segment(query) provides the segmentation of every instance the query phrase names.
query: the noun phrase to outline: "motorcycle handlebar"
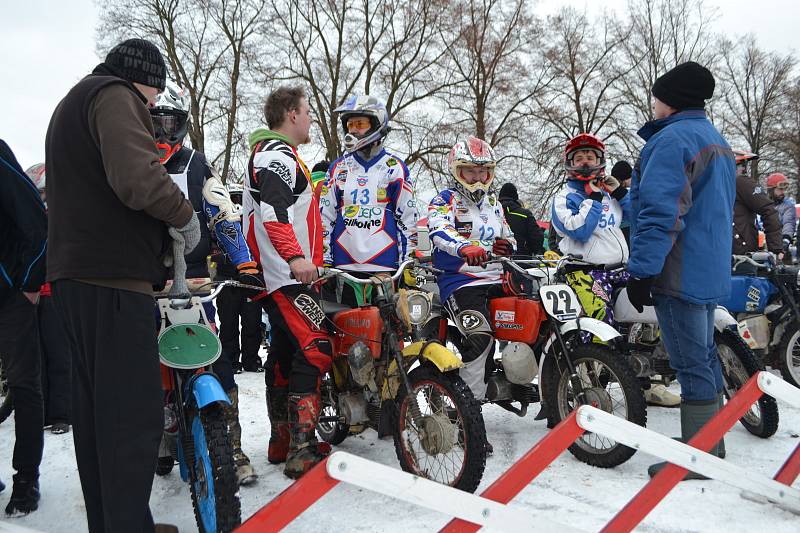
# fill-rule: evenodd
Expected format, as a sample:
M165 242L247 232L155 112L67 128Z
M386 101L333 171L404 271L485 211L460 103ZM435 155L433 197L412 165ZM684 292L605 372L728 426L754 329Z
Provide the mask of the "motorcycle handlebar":
M365 285L369 284L373 285L379 283L371 278L359 278L354 276L343 270L331 267L319 267L320 280L333 277L340 277L354 283ZM406 268L414 264L416 260L410 259L400 264L397 270L391 277L392 281L397 281L402 275Z

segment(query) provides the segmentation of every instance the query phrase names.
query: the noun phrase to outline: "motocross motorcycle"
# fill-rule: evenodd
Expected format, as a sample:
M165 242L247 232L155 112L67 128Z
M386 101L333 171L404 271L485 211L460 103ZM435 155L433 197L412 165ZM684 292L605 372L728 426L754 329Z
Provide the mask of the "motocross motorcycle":
M778 264L774 255L768 252L757 252L747 256L733 255L734 268L731 295L727 301L720 303L737 319L739 333L748 345L767 365L780 370L783 378L796 387L800 387L800 267ZM744 273L748 268L750 272Z
M317 431L323 440L333 445L370 427L378 431L379 437L392 434L398 459L403 470L428 479L470 492L475 492L483 475L487 454L486 433L480 405L457 373L462 364L458 357L438 342L412 341L412 330L429 319L431 312L430 296L422 291L396 289L397 282L413 261L401 263L395 274L374 275L364 280L334 268L321 269L321 279L338 278L360 286L372 285L372 302L355 308L323 299L322 304L332 328L333 346L332 370L321 381L322 408Z
M241 524L241 511L232 445L224 412L224 404L231 404L211 366L221 355L221 342L210 325L202 304L212 300L227 286L253 288L234 281L225 281L204 297L197 296L207 284L195 288L194 296L185 281L185 262L182 266L176 264L174 285L181 287L177 290L163 291L156 295L160 324L158 346L162 372L162 386L165 393L163 444L178 464L182 480L189 483L196 522L201 533L230 532ZM174 256L183 258L183 245L176 238ZM170 470L157 472L162 476Z
M613 350L612 346L621 336L614 328L598 320L583 316L577 296L569 285L554 282L561 269L561 265L542 259L527 260L498 257L488 262L503 264L505 296L491 299L489 308L494 337L502 343L499 357L493 359L493 369L489 377L486 402L497 405L522 417L530 404L540 402L543 408L536 419L548 418L548 427L553 427L580 405L592 405L642 426L646 425L646 406L642 390L628 363ZM594 466L608 468L622 464L635 454L635 450L602 436L587 432L568 449L577 459ZM459 329L450 323L442 305L438 305L425 330L428 335L436 335L441 342L449 341L456 349L463 345L464 338ZM582 342L582 336L588 333L602 340L604 344Z
M660 332L654 306L645 306L643 312L639 313L630 302L625 288L615 292L613 299L614 320L624 339L616 346L628 359L638 378L642 380L642 385L647 388L656 376L660 376L663 383L667 385L676 378L676 372L670 367L668 354L660 338ZM737 332L737 322L723 307L718 306L715 312L715 329L714 338L723 375L725 396L728 400L757 372L765 368ZM767 395L762 396L739 421L751 434L764 438L770 437L777 431L779 420L778 406L775 399Z

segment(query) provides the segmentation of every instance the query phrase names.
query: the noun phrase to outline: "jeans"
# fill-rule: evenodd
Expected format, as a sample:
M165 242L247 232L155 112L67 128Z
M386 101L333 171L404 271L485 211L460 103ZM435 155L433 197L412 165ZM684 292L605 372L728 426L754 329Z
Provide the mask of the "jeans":
M723 389L723 379L714 338L714 316L716 304L695 304L673 297L661 294L654 294L654 301L662 339L669 355L670 365L677 373L677 379L681 386L681 396L684 401L707 401L715 399Z

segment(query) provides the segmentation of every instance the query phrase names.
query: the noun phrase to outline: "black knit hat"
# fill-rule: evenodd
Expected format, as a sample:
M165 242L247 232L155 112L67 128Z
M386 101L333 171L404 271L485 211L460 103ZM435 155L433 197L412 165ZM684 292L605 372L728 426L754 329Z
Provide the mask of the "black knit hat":
M164 90L166 81L166 66L163 58L157 47L149 41L142 39L129 39L115 46L108 54L105 59L105 64L126 81L140 83L147 86Z
M656 80L652 88L652 94L664 103L678 110L689 108L703 108L706 100L712 97L715 87L715 79L709 70L696 62L689 61L681 64L668 71Z
M512 183L504 183L499 192L499 197L504 198L509 198L513 199L518 200L518 192L516 186Z
M632 172L632 168L630 164L626 161L620 161L615 163L611 171L611 175L620 181L624 181L631 178Z

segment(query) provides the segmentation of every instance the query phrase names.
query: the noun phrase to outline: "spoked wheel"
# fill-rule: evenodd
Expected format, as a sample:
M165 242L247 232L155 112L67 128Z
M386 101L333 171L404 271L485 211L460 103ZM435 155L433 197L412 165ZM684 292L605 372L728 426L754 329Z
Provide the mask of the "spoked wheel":
M412 392L420 411L419 426L415 423L411 398L403 386L397 396L398 414L394 437L396 452L403 470L431 480L473 493L482 479L487 456L486 433L480 406L463 380L455 373L444 374L432 366L425 364L408 373Z
M724 380L725 396L729 399L757 372L764 369L753 353L738 335L729 329L715 333L718 355ZM779 423L779 415L777 403L773 397L763 394L760 399L752 405L740 420L741 424L752 434L766 439L776 433Z
M571 358L576 367L588 404L642 426L646 425L646 406L641 386L629 366L607 347L587 344L576 344L571 347ZM627 461L637 451L602 435L586 432L568 450L581 461L594 466L606 468L614 467ZM568 416L570 412L579 406L577 396L572 387L568 371L559 375L557 365L549 356L543 373L544 393L549 410L548 419L553 426Z
M791 321L787 326L776 349L778 366L784 379L796 387L800 387L800 330L796 321Z
M322 378L320 387L322 406L320 417L320 421L317 425L317 432L322 440L332 445L337 445L346 439L349 434L349 427L343 423L330 420L331 419L340 417L338 402L338 397L332 372L328 372Z
M213 404L192 416L190 428L194 450L191 459L194 465L196 477L190 484L193 504L198 529L201 533L228 532L232 531L241 524L241 510L232 447L229 439L227 426L221 406Z

